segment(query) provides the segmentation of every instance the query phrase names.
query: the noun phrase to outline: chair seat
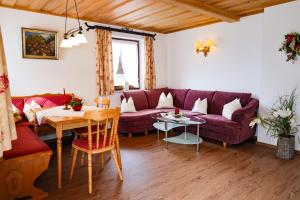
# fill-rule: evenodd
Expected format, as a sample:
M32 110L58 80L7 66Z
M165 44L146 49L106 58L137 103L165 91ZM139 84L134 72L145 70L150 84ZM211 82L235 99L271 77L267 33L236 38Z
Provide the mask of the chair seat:
M73 144L72 142L73 146L83 149L88 150L89 150L88 141L88 137L81 137L83 138L74 139ZM106 142L105 146L103 145L104 137L105 136L101 135L99 137L99 148L103 148L107 147L110 142L110 137L111 136L107 135ZM97 140L96 135L93 135L92 140L92 150L96 150L97 148Z

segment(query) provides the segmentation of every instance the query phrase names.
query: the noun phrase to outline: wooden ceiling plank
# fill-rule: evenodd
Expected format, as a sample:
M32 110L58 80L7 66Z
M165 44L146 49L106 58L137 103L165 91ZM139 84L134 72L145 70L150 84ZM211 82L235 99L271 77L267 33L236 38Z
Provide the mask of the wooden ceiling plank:
M206 3L202 2L198 0L163 0L164 2L173 4L179 7L184 8L188 10L212 17L216 19L222 20L228 22L234 22L239 21L239 16L234 13L220 9L216 7L214 7Z
M32 2L29 6L30 9L40 10L51 0L36 0Z
M90 13L93 12L101 12L102 9L100 8L107 6L107 5L112 3L112 1L110 0L101 0L103 1L98 1L95 3L91 4L84 8L80 8L79 12L80 14L80 16L85 16Z
M154 26L160 28L161 26L165 26L167 24L177 24L181 21L186 21L191 18L195 18L195 13L186 11L181 14L179 14L166 18L150 23L145 24L144 28L145 27Z
M140 19L134 21L133 24L141 24L145 25L146 23L150 23L156 21L158 21L162 19L174 16L187 12L186 10L183 10L176 7L172 7L169 9L164 10L166 11L156 13Z
M204 22L200 22L200 23L198 22L192 23L178 27L174 27L169 29L164 29L163 31L165 34L170 33L171 33L184 30L197 27L205 26L207 25L216 23L221 22L221 20L211 19L209 20L208 20Z
M114 19L114 21L119 22L125 22L139 18L153 13L157 12L157 10L167 8L171 6L163 3L157 2L153 2L155 3L151 5L134 12L117 18L118 19Z
M158 9L157 8L154 12L148 13L147 14L143 16L138 16L140 17L129 20L126 22L124 23L128 23L130 24L138 22L148 18L148 19L154 16L156 16L166 12L168 12L168 10L173 9L174 9L174 6L172 5L168 5L168 6L164 8L162 7Z
M123 5L124 6L119 7L115 10L111 12L107 15L101 15L100 19L101 18L105 18L106 20L110 20L112 21L117 18L134 12L146 7L154 3L152 2L154 1L144 0L137 0L133 1Z
M17 2L17 0L3 0L0 2L4 5L11 6L15 6Z
M134 0L123 0L119 1L114 1L106 6L102 7L100 11L97 11L92 14L87 15L92 18L100 18L100 17L105 15L109 15L109 13L114 11L123 6L126 4L127 4L133 1Z

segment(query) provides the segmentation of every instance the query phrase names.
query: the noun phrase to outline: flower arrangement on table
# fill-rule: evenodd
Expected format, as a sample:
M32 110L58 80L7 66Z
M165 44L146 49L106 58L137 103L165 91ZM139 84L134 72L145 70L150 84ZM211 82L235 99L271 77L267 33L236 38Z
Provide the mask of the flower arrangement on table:
M82 99L78 98L75 98L73 97L70 103L70 105L74 111L81 111L83 104L83 103Z
M290 33L286 35L285 34L285 39L283 43L282 42L282 47L278 50L280 51L284 51L287 55L287 60L285 61L292 61L292 63L295 63L296 59L297 61L297 56L300 56L300 34L293 32L294 33Z
M296 89L294 89L290 95L281 96L277 105L273 106L273 107L268 114L267 117L259 117L254 119L250 124L251 127L253 127L257 124L267 129L267 133L276 138L278 138L277 145L277 156L281 158L289 159L293 156L295 145L295 136L298 131L296 120ZM287 150L289 152L283 152Z

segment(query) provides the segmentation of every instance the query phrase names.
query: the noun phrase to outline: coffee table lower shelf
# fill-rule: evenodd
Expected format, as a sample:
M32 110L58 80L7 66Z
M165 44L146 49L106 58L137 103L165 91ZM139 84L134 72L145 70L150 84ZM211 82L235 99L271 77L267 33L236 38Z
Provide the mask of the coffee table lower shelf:
M198 137L197 136L197 135L187 132L183 132L183 133L177 136L171 137L163 138L164 141L178 144L188 144L192 145L199 144L203 142L202 138Z

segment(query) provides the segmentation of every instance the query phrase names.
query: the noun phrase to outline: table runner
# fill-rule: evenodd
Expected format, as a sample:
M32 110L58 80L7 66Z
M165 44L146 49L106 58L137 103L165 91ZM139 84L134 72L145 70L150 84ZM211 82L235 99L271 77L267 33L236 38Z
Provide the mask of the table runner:
M56 106L58 107L54 107L36 112L36 116L38 124L41 125L44 117L83 117L84 112L88 110L95 110L99 109L98 107L94 106L83 106L81 111L73 111L72 109L68 110L63 110L64 106Z

